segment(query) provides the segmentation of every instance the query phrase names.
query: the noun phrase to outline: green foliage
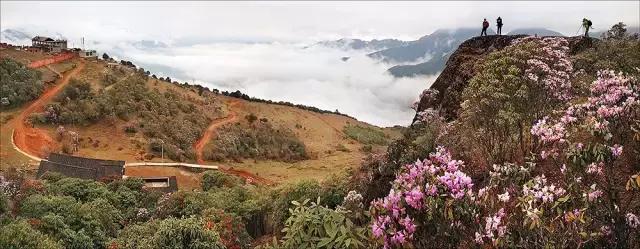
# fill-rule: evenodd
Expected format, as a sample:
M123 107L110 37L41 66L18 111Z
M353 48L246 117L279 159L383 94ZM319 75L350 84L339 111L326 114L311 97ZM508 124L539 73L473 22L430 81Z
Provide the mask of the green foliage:
M239 123L226 126L218 130L218 135L213 142L205 147L204 156L207 160L222 161L226 159L232 159L239 161L244 158L279 160L289 162L303 160L308 158L306 148L303 142L299 140L291 130L282 127L278 128L273 127L271 123L260 122L249 125Z
M370 127L357 125L348 125L343 128L343 132L350 138L356 140L363 144L372 145L387 145L389 137L383 132L377 128Z
M157 230L151 238L151 244L153 248L179 248L190 249L194 248L203 249L220 249L225 248L221 242L217 233L210 229L205 227L204 220L197 218L178 219L170 218L159 223Z
M225 248L216 232L206 226L205 221L200 218L191 218L181 219L169 218L164 220L129 226L121 232L117 239L113 240L110 245L117 248L157 248L212 249Z
M39 220L40 225L38 228L41 232L45 233L58 240L68 248L85 248L89 247L98 248L103 248L108 236L114 236L119 227L119 221L122 220L118 210L107 201L103 199L98 199L85 203L77 202L73 197L67 196L45 196L37 194L30 196L23 201L20 210L20 216Z
M478 67L478 72L471 80L463 92L459 124L457 128L466 145L465 150L471 152L476 151L480 158L472 158L476 160L485 160L486 165L503 162L510 159L522 161L523 157L528 155L530 143L530 132L531 124L562 103L554 97L561 89L551 90L544 84L530 78L532 74L527 72L532 68L531 61L548 56L540 47L541 42L525 42L507 47L502 50L489 54ZM549 65L541 60L541 64ZM553 68L547 70L553 73ZM535 75L532 77L543 77Z
M107 188L106 184L90 180L86 180L75 178L63 178L59 180L48 184L47 185L49 193L66 196L70 196L81 202L86 202L91 201L97 198L105 198L111 200L114 198L113 194Z
M159 218L174 217L179 218L188 217L201 214L205 209L214 208L222 210L228 213L232 213L247 219L256 213L260 212L262 208L262 204L256 193L239 186L229 188L213 188L205 192L185 192L181 191L176 193L171 194L165 199L159 202L154 216Z
M294 184L284 186L273 190L270 194L268 205L273 226L277 231L283 228L285 222L289 215L288 211L293 201L302 202L307 199L315 199L319 198L322 202L327 204L330 208L334 208L341 204L347 192L346 185L347 185L348 177L340 178L336 176L328 179L322 184L316 181L312 180L301 181Z
M137 127L128 127L127 132L133 132L140 130L150 141L149 150L159 155L162 149L160 141L164 141L164 153L173 160L182 161L195 157L192 145L198 139L210 120L182 95L170 90L162 93L155 89L151 90L146 85L144 77L140 76L131 76L107 89L96 93L87 82L73 80L57 98L57 102L48 106L43 114L45 122L63 124L75 124L88 125L108 117L117 117L123 120L137 119Z
M202 215L207 224L212 224L213 230L219 234L222 242L227 248L247 249L251 248L251 244L252 238L247 232L243 223L241 217L231 213L227 213L222 210L213 208L204 211Z
M4 57L0 62L0 108L17 107L28 101L35 99L44 91L44 85L41 79L41 72L27 68L22 64L16 61Z
M628 75L633 75L638 76L640 73L636 68L640 68L640 40L633 37L629 37L626 33L620 34L619 31L613 31L618 38L601 40L596 42L592 47L576 55L572 58L574 62L574 67L578 70L584 70L585 75L595 76L598 71L603 70L613 70L617 72L622 72ZM584 82L590 82L596 78L592 78Z
M226 174L222 172L216 170L214 171L208 171L203 174L202 179L202 190L207 191L215 188L228 187L232 187L240 184L242 180L235 176Z
M0 225L0 248L9 249L60 249L64 248L61 244L51 239L47 236L31 227L27 221L21 219L19 220L15 220L6 225Z
M132 224L126 227L120 231L117 238L111 240L109 243L110 248L135 249L153 249L151 239L154 234L157 230L159 221L155 220L144 223L136 224Z
M9 207L8 203L9 199L5 194L4 192L0 192L0 217L2 217L7 211L8 213Z
M366 228L356 226L350 219L346 217L347 211L335 210L320 205L320 198L308 205L308 199L300 203L294 200L292 203L294 207L290 210L290 215L285 224L285 228L282 230L285 234L280 242L281 245L275 245L274 248L367 248L367 235Z

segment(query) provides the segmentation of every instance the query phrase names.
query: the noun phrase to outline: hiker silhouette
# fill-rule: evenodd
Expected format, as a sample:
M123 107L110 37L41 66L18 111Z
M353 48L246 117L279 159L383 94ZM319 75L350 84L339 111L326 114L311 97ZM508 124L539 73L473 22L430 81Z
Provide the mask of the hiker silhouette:
M585 37L589 37L589 35L588 33L591 27L592 27L592 23L591 20L584 18L583 18L582 22L582 26L585 30L584 38Z
M501 35L502 25L503 27L503 22L501 17L498 17L496 21L497 25L496 24L497 28L497 34L500 35Z
M487 32L486 32L489 26L489 22L485 18L482 25L482 29L480 37L481 36L487 36Z

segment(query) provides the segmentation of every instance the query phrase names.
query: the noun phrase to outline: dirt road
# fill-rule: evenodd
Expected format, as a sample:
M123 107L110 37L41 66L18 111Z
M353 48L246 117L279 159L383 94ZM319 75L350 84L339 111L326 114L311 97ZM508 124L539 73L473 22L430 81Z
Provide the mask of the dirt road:
M196 152L197 163L203 165L206 163L203 157L203 153L204 147L214 136L217 129L222 126L230 123L238 121L238 115L235 108L239 107L242 103L238 100L233 99L229 101L228 105L229 109L229 115L225 117L214 120L205 131L203 135L193 146ZM226 173L235 175L243 178L250 183L255 183L268 185L273 184L273 182L246 171L242 170L234 169L230 167L222 165L219 165L219 170L220 170Z
M53 99L69 82L71 78L84 68L84 62L80 61L75 68L64 74L62 78L58 80L57 84L53 87L48 89L37 99L28 106L14 121L13 141L16 147L30 155L41 158L45 158L48 154L58 146L56 142L50 137L46 131L33 127L27 122L30 114L43 111L45 105Z

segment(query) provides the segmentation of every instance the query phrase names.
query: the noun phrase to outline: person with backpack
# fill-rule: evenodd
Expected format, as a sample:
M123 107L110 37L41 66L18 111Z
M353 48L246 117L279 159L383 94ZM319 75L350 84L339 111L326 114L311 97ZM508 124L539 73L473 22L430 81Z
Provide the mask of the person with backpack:
M497 21L496 19L497 25L497 34L500 35L501 35L501 31L503 24L501 17L498 17Z
M489 26L489 22L486 19L486 17L483 22L482 31L481 30L481 35L482 37L484 33L484 36L487 36L487 32L486 32Z
M589 37L589 35L588 33L591 27L592 27L592 23L591 20L584 18L583 17L582 26L585 30L584 38L585 37Z

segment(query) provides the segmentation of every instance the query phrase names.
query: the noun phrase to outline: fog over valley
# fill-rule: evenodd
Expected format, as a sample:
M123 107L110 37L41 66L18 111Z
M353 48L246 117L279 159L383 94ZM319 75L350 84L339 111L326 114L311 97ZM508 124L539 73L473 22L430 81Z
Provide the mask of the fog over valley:
M109 55L130 60L142 67L164 77L168 76L177 81L195 83L212 88L229 91L239 90L251 96L279 101L288 101L298 104L304 104L328 110L336 110L373 124L382 126L407 125L413 117L414 111L409 108L423 89L428 88L436 76L425 76L409 78L395 78L385 71L391 66L366 56L366 51L348 50L318 46L307 47L299 44L285 43L214 43L187 46L141 49L125 43L112 49L105 47L103 51L112 51ZM342 57L350 57L345 62Z

